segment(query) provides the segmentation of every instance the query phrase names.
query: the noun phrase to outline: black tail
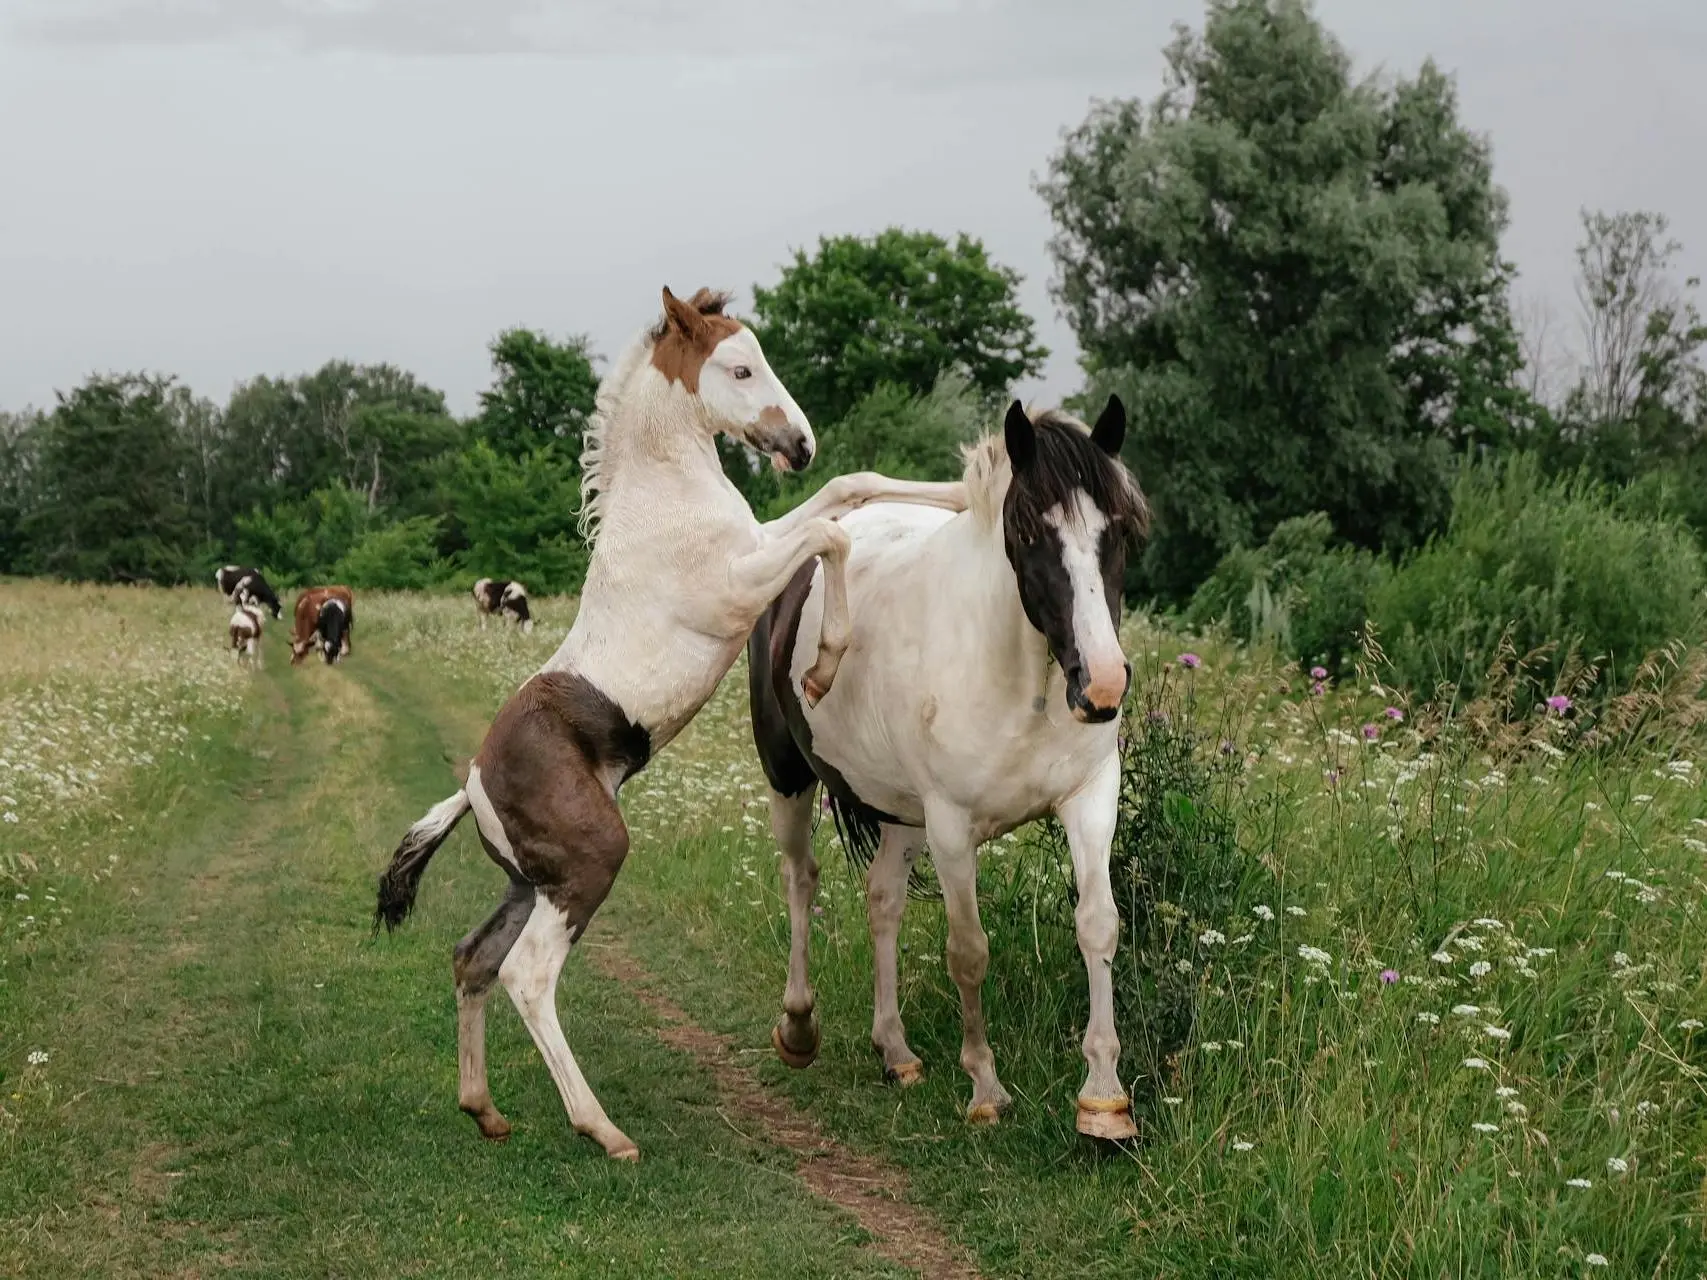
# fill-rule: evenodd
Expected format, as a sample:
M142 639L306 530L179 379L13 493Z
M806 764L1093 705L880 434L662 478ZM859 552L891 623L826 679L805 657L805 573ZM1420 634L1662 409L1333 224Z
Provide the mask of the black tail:
M464 790L436 805L407 832L379 881L373 932L383 924L388 932L399 926L411 912L421 880L430 860L471 806Z

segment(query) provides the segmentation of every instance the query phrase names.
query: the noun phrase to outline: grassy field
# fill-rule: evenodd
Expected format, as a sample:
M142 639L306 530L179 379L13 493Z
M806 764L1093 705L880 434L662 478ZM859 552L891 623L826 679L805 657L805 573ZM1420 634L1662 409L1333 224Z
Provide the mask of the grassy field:
M372 881L404 827L446 794L497 704L556 644L571 606L542 600L534 635L478 630L466 601L370 597L347 664L290 669L276 627L263 673L239 672L220 647L226 613L211 591L97 590L5 583L0 600L0 1274L33 1275L904 1274L846 1212L812 1194L795 1158L730 1110L718 1081L600 956L616 944L698 1025L726 1037L765 1095L805 1113L845 1149L880 1162L986 1276L1697 1276L1707 1270L1703 889L1707 847L1695 673L1684 663L1596 721L1580 707L1504 725L1483 705L1441 716L1364 680L1332 689L1205 637L1182 639L1135 621L1127 645L1139 674L1126 746L1131 786L1118 861L1128 929L1116 967L1125 1060L1145 1138L1128 1151L1097 1150L1071 1132L1085 1004L1067 881L1045 830L988 850L980 882L993 957L985 998L998 1065L1019 1106L994 1130L966 1128L956 998L943 966L940 907L915 901L903 937L902 1010L928 1075L906 1093L885 1087L868 1043L870 962L861 892L823 823L824 886L812 942L824 1051L811 1071L788 1072L768 1049L785 970L786 924L739 669L683 738L625 790L634 853L559 989L565 1028L593 1086L645 1158L619 1167L570 1132L542 1063L502 1000L491 1018L492 1089L516 1136L489 1147L458 1111L449 946L496 903L502 884L465 825L435 860L408 928L371 937Z

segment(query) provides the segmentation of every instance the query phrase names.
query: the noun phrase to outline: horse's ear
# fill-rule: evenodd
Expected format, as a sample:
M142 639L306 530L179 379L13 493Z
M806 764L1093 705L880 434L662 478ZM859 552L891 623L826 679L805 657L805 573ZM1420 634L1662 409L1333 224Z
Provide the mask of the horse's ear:
M1013 469L1016 473L1029 469L1035 460L1036 452L1035 428L1017 398L1008 409L1004 425L1005 446Z
M703 317L694 306L677 298L666 284L662 290L662 299L666 321L670 326L683 336L690 339L698 335L704 325Z
M1099 417L1091 433L1093 442L1107 455L1118 456L1123 442L1126 429L1126 415L1123 404L1117 395L1111 395L1103 412Z

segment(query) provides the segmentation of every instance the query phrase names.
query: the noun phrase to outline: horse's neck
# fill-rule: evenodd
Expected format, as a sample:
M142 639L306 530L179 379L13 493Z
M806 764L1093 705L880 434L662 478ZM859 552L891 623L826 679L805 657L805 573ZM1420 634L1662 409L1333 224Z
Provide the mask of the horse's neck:
M1049 657L1046 639L1026 618L1013 568L1005 553L1000 526L991 529L968 511L945 526L930 550L943 560L940 570L932 575L942 590L933 587L936 607L972 623L965 632L977 651L967 656L991 676L1011 675L1020 680L1042 679Z

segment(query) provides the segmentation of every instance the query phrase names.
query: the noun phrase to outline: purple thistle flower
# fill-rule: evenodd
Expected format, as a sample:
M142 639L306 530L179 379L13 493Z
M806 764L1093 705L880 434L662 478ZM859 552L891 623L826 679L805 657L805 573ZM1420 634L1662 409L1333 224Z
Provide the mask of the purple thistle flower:
M1400 975L1396 970L1390 969L1383 969L1379 975L1381 983L1385 985L1392 985L1397 983L1400 979Z
M1399 708L1395 706L1388 706L1383 713L1386 718L1395 722L1401 722L1404 718L1404 712Z
M1330 787L1336 785L1340 777L1340 773L1336 768L1325 771L1324 777Z
M1164 726L1170 724L1170 716L1164 711L1158 710L1154 710L1147 713L1147 720L1151 725Z
M1185 652L1178 655L1176 660L1179 665L1188 669L1197 669L1201 664L1201 660L1199 656L1194 653L1189 652Z
M1374 741L1379 737L1380 729L1378 725L1373 723L1366 723L1362 728L1362 734L1365 740Z
M1562 694L1556 694L1546 698L1546 705L1551 713L1562 715L1571 708L1573 704L1571 698Z
M1321 696L1325 691L1325 684L1319 680L1312 684L1311 691L1313 696Z
M1319 666L1315 666L1310 669L1310 674L1313 679L1317 681L1322 681L1326 680L1328 673L1325 668Z

